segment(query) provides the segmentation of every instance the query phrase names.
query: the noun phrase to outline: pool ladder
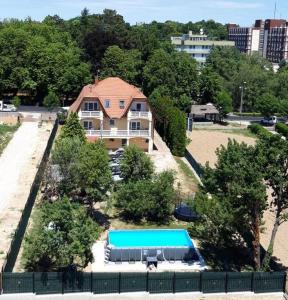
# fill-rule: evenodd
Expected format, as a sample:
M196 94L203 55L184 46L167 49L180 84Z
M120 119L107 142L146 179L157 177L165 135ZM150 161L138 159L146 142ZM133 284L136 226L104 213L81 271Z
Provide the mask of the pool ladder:
M108 247L105 248L104 257L104 262L107 264L109 261L110 256L111 252L111 249Z

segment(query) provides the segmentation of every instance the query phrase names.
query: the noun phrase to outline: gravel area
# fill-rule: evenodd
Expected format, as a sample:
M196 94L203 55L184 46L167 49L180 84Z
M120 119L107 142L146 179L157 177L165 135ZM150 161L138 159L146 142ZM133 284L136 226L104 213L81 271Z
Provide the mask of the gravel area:
M39 128L37 122L24 122L17 131L10 142L5 149L0 158L0 216L0 249L2 254L0 256L0 266L2 266L3 260L9 248L13 234L16 229L32 185L38 167L40 163L50 135L52 127L52 123L43 123L42 127Z

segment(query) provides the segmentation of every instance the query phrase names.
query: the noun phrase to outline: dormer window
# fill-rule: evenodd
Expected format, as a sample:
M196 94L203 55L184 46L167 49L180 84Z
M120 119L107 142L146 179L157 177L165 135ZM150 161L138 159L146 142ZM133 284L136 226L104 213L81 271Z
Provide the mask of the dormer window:
M85 102L84 105L84 110L87 111L98 111L98 103L96 102Z
M124 109L125 107L125 100L120 100L119 103L119 107L120 109Z
M105 108L110 108L110 100L108 99L106 99L104 103Z

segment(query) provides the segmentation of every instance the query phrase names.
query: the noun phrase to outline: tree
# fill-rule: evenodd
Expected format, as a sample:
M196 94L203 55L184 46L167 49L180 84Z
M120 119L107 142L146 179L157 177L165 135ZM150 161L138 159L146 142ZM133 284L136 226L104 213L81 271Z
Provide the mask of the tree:
M268 248L262 263L264 271L268 269L273 251L276 235L280 225L288 220L288 216L287 212L288 206L288 145L287 141L281 139L281 137L277 135L273 135L269 137L261 139L257 146L263 157L264 163L265 177L268 187L272 189L272 195L270 205L270 210L275 215L275 219Z
M120 162L120 167L123 178L125 182L132 181L146 180L151 179L152 175L154 171L154 166L151 158L135 145L130 146L126 147L122 158Z
M270 93L265 93L257 99L256 105L257 111L258 111L262 114L267 117L269 117L277 112L280 112L281 108L280 107L280 102L275 96Z
M71 112L69 115L67 120L65 124L62 128L59 138L62 139L67 138L71 138L78 137L81 142L85 142L86 140L85 132L84 129L80 123L78 117L77 113Z
M252 250L255 268L259 270L261 265L260 256L260 228L262 217L267 205L266 187L263 181L264 174L263 169L263 157L256 147L239 144L235 141L230 140L226 148L222 147L216 151L218 159L214 170L206 165L203 181L204 186L201 191L199 199L195 209L200 208L198 213L204 215L205 220L205 224L208 223L208 227L204 226L206 231L211 230L210 236L214 233L219 232L219 236L215 239L223 245L230 245L234 241L239 239L239 234ZM216 218L218 213L222 220ZM221 227L216 231L214 230L217 226ZM199 201L206 201L202 205ZM212 196L207 196L203 196L208 193ZM203 228L203 219L200 225Z
M141 53L137 50L130 50L126 51L121 49L117 46L111 46L105 51L104 56L101 62L102 67L101 72L101 78L112 77L119 77L133 84L137 85L141 84L140 76L142 65L141 57Z
M21 99L17 96L13 97L13 98L11 102L16 108L20 108L19 107L21 104Z
M79 158L80 153L83 142L76 136L74 137L69 137L61 138L56 140L55 146L52 151L52 155L51 164L59 166L61 180L59 184L59 193L63 195L64 194L68 195L79 186L77 184L78 178L78 169L77 165Z
M166 171L154 176L153 183L150 187L150 195L147 199L147 203L146 216L148 220L163 224L168 222L173 212L174 207L175 191L173 187L174 183L174 176L173 172L169 171Z
M99 233L99 227L87 214L85 208L71 202L67 197L55 202L43 202L36 211L32 228L25 239L23 254L24 268L29 271L55 271L75 264L77 268L83 269L92 261L93 255L91 251L93 244L98 237Z
M54 110L53 109L58 107L60 106L60 102L58 97L53 91L49 91L48 95L44 98L43 104L50 112Z
M83 144L80 151L77 165L78 183L79 188L86 193L89 203L91 211L93 208L93 203L97 201L102 201L105 197L111 185L112 181L112 174L111 170L109 166L109 158L107 150L103 142L101 141L97 141L94 143L87 143Z
M231 97L229 94L229 93L224 90L221 90L217 95L216 102L216 106L219 110L221 118L225 117L226 115L232 111L233 107L233 102Z
M132 220L138 222L140 222L146 215L147 199L151 184L150 180L143 180L139 181L134 182L130 181L126 183L121 185L117 191L115 197L116 202L116 206L121 212L123 217L128 220Z

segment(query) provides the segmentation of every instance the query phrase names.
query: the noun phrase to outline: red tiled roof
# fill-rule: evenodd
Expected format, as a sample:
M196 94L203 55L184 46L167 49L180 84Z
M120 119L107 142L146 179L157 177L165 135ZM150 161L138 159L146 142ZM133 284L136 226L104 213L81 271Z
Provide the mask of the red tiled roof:
M95 84L90 84L84 87L75 102L71 106L69 110L73 112L78 112L82 103L85 98L97 98L100 102L104 112L111 118L121 118L127 111L130 106L133 99L141 99L145 100L147 99L143 93L136 87L132 85L117 77L110 77L100 81ZM124 109L119 108L119 103L120 99L125 101L125 105ZM105 108L105 100L110 100L110 108Z

